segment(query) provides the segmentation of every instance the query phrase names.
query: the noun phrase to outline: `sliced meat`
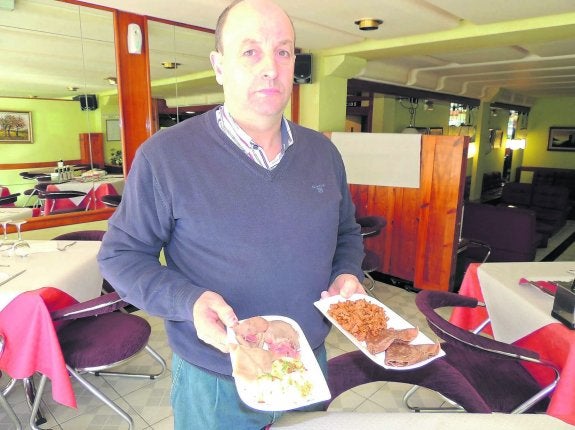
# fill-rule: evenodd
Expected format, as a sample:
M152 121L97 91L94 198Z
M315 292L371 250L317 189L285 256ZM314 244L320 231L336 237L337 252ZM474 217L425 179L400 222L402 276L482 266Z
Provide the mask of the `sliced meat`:
M377 335L368 335L366 339L366 345L369 352L374 355L384 351L395 341L399 341L408 343L415 339L419 333L418 328L398 329L389 328L381 330Z
M255 348L237 344L230 344L230 352L232 361L233 373L234 378L239 378L249 382L250 381L254 381L261 375L271 372L274 359L274 355L269 351L259 348Z
M299 358L299 336L296 330L287 322L279 320L269 321L269 326L264 335L264 341L267 345L269 350L274 353L278 357L286 357Z
M431 344L412 345L402 342L393 342L387 349L385 352L385 364L389 366L400 367L410 366L435 356L439 353L441 349L439 343Z
M239 344L246 346L261 348L264 342L264 334L269 326L269 322L264 318L257 316L242 321L237 325L233 329Z

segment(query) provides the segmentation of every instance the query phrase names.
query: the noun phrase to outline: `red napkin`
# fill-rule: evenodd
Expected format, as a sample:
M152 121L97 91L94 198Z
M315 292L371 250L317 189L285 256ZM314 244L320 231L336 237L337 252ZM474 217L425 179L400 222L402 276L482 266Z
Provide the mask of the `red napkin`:
M49 312L78 302L63 291L48 287L23 293L19 295L8 304L0 313L0 334L4 335L5 343L4 350L0 357L0 368L13 378L20 379L32 376L35 372L39 372L49 377L52 382L52 393L54 400L67 406L76 408L76 400L69 376L67 371L54 325Z
M550 281L538 280L532 281L522 277L519 281L519 285L531 285L536 287L540 289L546 293L554 296L557 290L557 285Z

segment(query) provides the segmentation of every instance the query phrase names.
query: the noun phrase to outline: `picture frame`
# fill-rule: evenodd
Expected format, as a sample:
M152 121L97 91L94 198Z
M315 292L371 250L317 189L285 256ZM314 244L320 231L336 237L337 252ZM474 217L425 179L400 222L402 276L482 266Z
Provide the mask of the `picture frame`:
M429 127L429 134L432 135L443 135L443 127Z
M120 126L119 119L107 119L106 122L106 140L109 141L120 141L121 139Z
M0 143L17 144L21 143L25 144L33 143L33 136L31 112L27 111L0 111Z
M548 147L548 151L570 151L575 152L575 126L571 127L550 127L549 132Z

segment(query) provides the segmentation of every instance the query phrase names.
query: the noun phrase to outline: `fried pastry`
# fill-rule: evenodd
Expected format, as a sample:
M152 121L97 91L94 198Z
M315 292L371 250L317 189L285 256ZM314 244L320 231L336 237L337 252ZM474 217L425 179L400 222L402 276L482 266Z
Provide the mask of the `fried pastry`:
M412 345L399 341L395 341L387 348L385 356L385 364L389 366L398 367L403 367L415 364L437 355L441 349L439 343L429 344Z
M368 335L366 339L366 345L367 349L370 353L375 355L384 351L395 341L408 343L415 339L419 333L418 328L397 329L389 328L381 330L377 335Z

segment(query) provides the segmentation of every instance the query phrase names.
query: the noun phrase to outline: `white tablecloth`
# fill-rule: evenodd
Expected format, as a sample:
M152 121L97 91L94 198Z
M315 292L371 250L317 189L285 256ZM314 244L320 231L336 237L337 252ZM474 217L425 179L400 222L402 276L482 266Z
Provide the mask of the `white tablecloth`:
M554 298L531 286L519 285L519 278L526 278L532 280L553 280L566 281L574 278L575 274L567 271L575 268L575 262L530 262L528 263L486 263L479 266L477 272L482 292L492 323L494 337L500 341L512 343L548 324L559 322L551 316Z
M96 297L101 293L102 279L96 258L100 245L100 241L79 241L65 251L57 251L56 244L64 245L72 241L28 241L31 245L32 253L25 257L8 257L8 251L0 252L0 271L3 280L6 275L13 274L25 269L24 273L0 286L0 310L4 308L12 299L22 292L50 286L66 292L80 302Z
M15 207L13 208L0 208L0 221L19 220L31 218L33 215L33 210L30 208L19 208Z
M272 425L271 429L310 430L333 430L346 429L378 430L413 429L438 430L470 430L503 429L509 430L574 429L570 425L551 416L539 414L478 414L456 413L370 413L348 412L292 412L281 417L278 423Z

